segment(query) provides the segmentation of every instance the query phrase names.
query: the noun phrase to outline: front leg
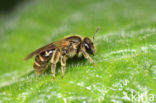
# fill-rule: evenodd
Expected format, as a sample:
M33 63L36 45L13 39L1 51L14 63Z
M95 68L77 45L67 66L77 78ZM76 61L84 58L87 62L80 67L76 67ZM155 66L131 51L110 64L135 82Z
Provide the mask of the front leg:
M88 54L86 51L82 50L82 52L85 58L90 61L90 63L94 64L95 65L94 61L92 59Z
M56 49L53 54L52 56L51 63L52 63L51 70L53 78L54 80L55 78L55 73L56 65L59 60L60 56L60 52L59 49Z
M64 55L65 56L61 56L61 65L62 77L63 78L65 73L66 65L66 56Z

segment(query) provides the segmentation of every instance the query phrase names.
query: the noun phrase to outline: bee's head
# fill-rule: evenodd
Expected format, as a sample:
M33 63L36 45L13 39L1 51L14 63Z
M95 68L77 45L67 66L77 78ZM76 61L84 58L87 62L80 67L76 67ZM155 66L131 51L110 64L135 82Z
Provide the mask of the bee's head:
M87 53L94 55L96 50L93 42L90 38L86 37L83 39L83 45Z
M84 38L83 41L83 45L87 53L94 55L96 50L95 46L94 45L94 41L96 33L99 31L99 26L98 26L95 33L94 32L93 38L93 42L90 38L86 37Z

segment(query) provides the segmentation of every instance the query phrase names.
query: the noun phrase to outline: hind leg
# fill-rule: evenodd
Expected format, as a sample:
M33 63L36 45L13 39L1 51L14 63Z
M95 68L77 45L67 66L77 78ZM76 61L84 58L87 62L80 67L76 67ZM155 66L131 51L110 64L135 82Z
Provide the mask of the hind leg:
M66 65L66 56L61 56L61 65L62 77L63 78L65 73Z
M56 49L53 54L51 60L52 65L51 66L51 70L53 78L54 80L55 78L55 73L56 65L58 62L60 58L60 50L58 49Z

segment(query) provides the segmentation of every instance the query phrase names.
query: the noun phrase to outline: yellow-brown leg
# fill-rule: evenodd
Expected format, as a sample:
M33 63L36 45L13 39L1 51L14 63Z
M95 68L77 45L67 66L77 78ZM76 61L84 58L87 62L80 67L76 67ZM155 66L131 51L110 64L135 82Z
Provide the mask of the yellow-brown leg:
M52 65L51 66L51 70L53 78L54 80L55 78L55 73L56 65L59 60L60 56L60 52L59 49L56 49L53 54L51 61Z
M51 70L53 79L55 79L55 74L56 64L53 64L52 62Z
M62 77L63 78L65 73L66 65L66 56L61 56L61 65Z
M95 65L94 61L92 59L88 54L87 52L83 50L82 52L85 58L91 62L89 63L93 63L91 64Z

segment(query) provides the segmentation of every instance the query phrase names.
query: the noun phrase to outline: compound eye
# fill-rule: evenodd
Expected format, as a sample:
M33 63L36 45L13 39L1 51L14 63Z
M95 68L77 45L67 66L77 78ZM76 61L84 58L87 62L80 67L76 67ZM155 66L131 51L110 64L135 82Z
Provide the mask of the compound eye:
M83 45L88 49L90 49L89 45L86 43Z

